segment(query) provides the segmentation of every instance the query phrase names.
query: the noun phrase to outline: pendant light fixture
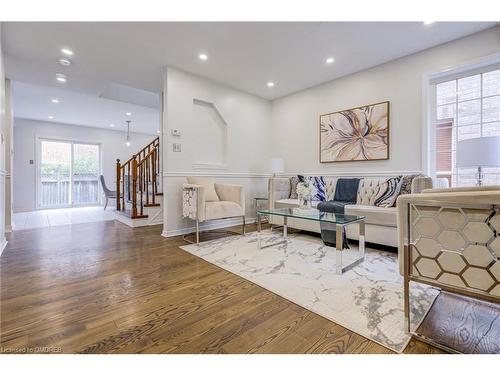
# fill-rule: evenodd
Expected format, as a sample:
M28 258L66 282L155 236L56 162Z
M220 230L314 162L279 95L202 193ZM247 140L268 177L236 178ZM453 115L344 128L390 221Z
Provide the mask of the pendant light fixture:
M126 142L126 146L129 147L131 146L130 137L130 125L131 121L129 120L126 121L127 125L127 131Z

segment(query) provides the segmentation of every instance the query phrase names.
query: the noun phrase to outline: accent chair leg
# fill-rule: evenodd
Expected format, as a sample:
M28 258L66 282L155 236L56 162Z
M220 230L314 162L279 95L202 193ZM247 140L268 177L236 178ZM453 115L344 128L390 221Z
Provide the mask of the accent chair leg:
M246 226L245 216L242 216L243 224L243 225L242 231L243 237L246 233L245 225Z
M104 210L106 210L108 203L108 197L104 198L106 199L105 203Z

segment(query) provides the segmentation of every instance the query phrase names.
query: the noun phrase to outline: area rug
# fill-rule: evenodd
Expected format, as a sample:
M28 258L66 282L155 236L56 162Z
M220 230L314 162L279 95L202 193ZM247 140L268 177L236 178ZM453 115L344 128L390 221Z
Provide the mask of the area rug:
M368 248L364 262L340 275L335 274L335 251L330 247L325 247L319 238L302 234L291 235L287 244L278 245L262 249L257 248L257 234L254 232L245 236L233 236L181 247L188 252L254 283L336 323L346 328L378 343L398 353L403 351L411 338L405 331L403 304L403 280L398 271L397 254ZM411 285L411 323L418 325L424 317L438 293L435 289L422 285ZM280 232L262 231L263 244L280 240ZM351 245L351 249L345 252L344 258L347 262L356 255L357 248Z

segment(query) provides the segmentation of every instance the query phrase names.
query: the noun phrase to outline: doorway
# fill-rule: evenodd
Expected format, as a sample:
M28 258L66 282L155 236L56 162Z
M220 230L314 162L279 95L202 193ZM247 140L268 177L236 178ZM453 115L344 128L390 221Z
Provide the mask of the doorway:
M96 144L57 140L39 139L39 162L37 168L37 209L94 206L100 203L99 183L100 165L100 145Z

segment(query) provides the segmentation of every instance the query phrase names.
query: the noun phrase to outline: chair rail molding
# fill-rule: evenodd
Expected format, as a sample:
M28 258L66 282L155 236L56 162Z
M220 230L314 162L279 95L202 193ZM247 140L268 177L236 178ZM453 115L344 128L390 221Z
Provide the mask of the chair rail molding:
M424 173L420 170L416 171L372 171L360 171L346 172L342 171L334 172L327 171L307 172L302 171L296 172L288 172L279 174L277 177L290 177L298 175L311 176L344 177L390 177L400 175L404 175Z
M418 174L423 173L421 170L414 170L410 171L374 171L336 172L316 171L318 172L305 172L301 171L297 172L291 172L281 173L276 177L290 177L298 175L313 176L349 177L390 177L400 175ZM229 172L211 171L207 170L205 171L178 171L164 172L162 177L181 177L192 176L215 177L227 177L250 178L269 178L274 176L270 173L250 172Z
M193 176L210 177L245 178L268 178L273 176L269 173L245 172L226 172L212 171L206 170L204 171L190 171L164 172L162 177L182 177Z

